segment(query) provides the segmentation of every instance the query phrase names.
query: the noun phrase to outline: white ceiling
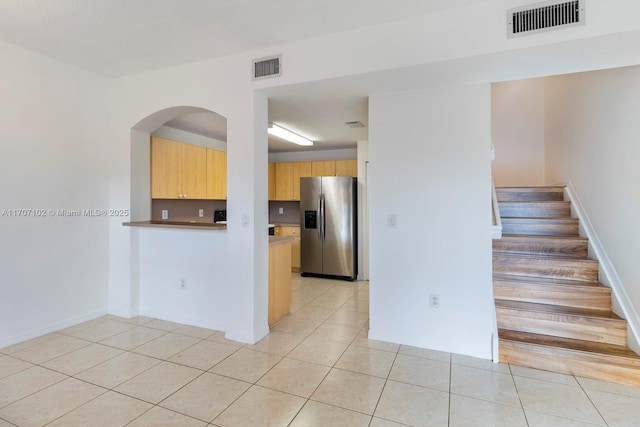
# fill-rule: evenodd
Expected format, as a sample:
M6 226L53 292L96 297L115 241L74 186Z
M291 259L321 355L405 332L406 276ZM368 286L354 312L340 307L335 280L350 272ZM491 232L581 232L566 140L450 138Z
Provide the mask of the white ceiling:
M48 56L106 77L118 77L212 58L307 38L405 19L446 9L466 6L483 0L325 0L315 2L300 0L16 0L1 0L0 5L0 39L39 52ZM321 90L314 90L313 86L294 87L271 94L269 102L269 120L315 141L314 147L300 147L270 135L269 148L270 152L293 151L354 147L357 140L367 140L367 128L353 129L344 125L345 121L360 121L367 125L367 94L332 90L325 85ZM219 116L197 113L172 121L169 126L226 141L226 121Z
M0 39L19 45L107 77L117 77L226 55L307 38L404 19L479 2L484 0L323 0L317 1L293 0L1 0L0 5Z

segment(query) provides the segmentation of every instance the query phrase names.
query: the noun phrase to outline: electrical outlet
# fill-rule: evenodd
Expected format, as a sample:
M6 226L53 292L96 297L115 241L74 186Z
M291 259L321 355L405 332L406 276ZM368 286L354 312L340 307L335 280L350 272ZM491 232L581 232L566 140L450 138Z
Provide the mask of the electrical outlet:
M284 212L284 208L283 207L279 207L278 209L278 213L281 214L285 213Z
M185 290L186 288L186 279L181 279L180 282L180 289L181 289Z
M199 209L199 216L200 218L204 217L204 209Z
M431 294L429 295L430 299L429 304L431 308L439 308L440 304L440 298L439 294Z
M162 210L162 219L165 220L169 218L168 210Z
M249 227L250 221L250 215L248 214L243 214L242 217L242 226L245 227Z

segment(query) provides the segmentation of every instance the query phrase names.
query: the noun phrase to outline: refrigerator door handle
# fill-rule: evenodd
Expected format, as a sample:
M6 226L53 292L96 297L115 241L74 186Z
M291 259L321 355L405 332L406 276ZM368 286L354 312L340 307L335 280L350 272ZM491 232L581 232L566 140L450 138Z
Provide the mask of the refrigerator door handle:
M319 220L321 225L320 227L321 231L321 235L320 237L323 242L325 239L326 232L325 225L325 194L321 192L320 199L321 214Z
M322 193L318 193L318 203L317 222L318 222L317 226L318 238L322 240L322 213L323 215L322 206Z

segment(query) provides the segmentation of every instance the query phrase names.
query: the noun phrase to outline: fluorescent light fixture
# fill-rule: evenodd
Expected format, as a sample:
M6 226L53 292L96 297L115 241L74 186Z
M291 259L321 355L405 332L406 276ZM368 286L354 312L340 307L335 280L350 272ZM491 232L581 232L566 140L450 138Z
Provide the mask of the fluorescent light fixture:
M314 142L310 140L292 132L279 126L269 122L268 133L281 138L293 143L303 146L312 146Z

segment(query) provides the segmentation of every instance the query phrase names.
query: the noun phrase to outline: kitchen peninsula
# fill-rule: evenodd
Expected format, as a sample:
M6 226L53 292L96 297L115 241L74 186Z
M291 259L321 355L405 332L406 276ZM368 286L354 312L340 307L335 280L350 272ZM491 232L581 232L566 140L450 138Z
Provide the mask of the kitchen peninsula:
M226 278L220 276L219 272L225 269L215 267L226 262L226 225L213 223L197 223L189 221L163 221L152 220L122 223L126 226L132 227L138 243L139 263L140 314L218 330L225 330L224 317L226 308L224 301ZM269 236L268 324L271 326L289 313L291 300L291 248L294 238L286 236Z

